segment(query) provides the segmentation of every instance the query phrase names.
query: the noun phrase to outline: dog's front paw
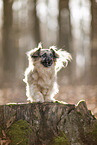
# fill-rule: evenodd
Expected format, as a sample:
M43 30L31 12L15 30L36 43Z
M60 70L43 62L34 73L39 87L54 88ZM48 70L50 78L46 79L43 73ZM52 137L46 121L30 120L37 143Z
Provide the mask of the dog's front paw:
M34 102L39 102L43 103L44 101L43 95L39 92L36 94L35 93L34 100L33 98Z
M55 102L57 100L53 99L55 98L45 97L44 101L47 102Z

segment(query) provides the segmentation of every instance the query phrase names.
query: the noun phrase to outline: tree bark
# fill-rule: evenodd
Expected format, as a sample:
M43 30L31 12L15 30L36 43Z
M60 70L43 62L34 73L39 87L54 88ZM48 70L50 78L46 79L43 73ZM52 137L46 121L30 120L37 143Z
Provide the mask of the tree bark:
M57 103L45 103L19 104L1 105L0 108L0 143L5 143L6 145L9 144L14 145L18 144L23 145L68 145L96 145L97 143L97 121L95 118L87 108L85 101L81 101L76 105Z

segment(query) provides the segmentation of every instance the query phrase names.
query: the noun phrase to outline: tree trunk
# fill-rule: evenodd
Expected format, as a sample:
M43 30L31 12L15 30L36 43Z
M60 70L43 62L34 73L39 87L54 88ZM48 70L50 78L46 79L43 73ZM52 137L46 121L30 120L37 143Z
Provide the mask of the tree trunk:
M77 106L69 104L53 103L41 103L23 104L19 104L1 105L0 108L0 139L1 145L5 144L8 145L8 144L15 145L19 144L20 145L72 145L97 145L97 122L95 118L87 108L85 101L81 101Z

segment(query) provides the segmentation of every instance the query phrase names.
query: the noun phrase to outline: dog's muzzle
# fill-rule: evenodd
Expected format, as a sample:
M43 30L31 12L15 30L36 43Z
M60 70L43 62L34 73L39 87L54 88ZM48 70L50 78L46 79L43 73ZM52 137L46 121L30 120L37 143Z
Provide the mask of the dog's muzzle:
M44 66L45 67L50 67L53 63L53 59L51 58L44 58L41 62Z

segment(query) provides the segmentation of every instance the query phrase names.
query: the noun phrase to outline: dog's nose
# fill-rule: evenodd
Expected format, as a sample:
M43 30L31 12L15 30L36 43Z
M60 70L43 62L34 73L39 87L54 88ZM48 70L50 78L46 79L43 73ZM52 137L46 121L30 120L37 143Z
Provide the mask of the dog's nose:
M49 62L50 60L49 56L47 59L46 57L46 61Z
M46 67L50 67L52 65L53 61L54 60L50 57L48 56L44 58L43 58L41 62L42 62L42 64Z

